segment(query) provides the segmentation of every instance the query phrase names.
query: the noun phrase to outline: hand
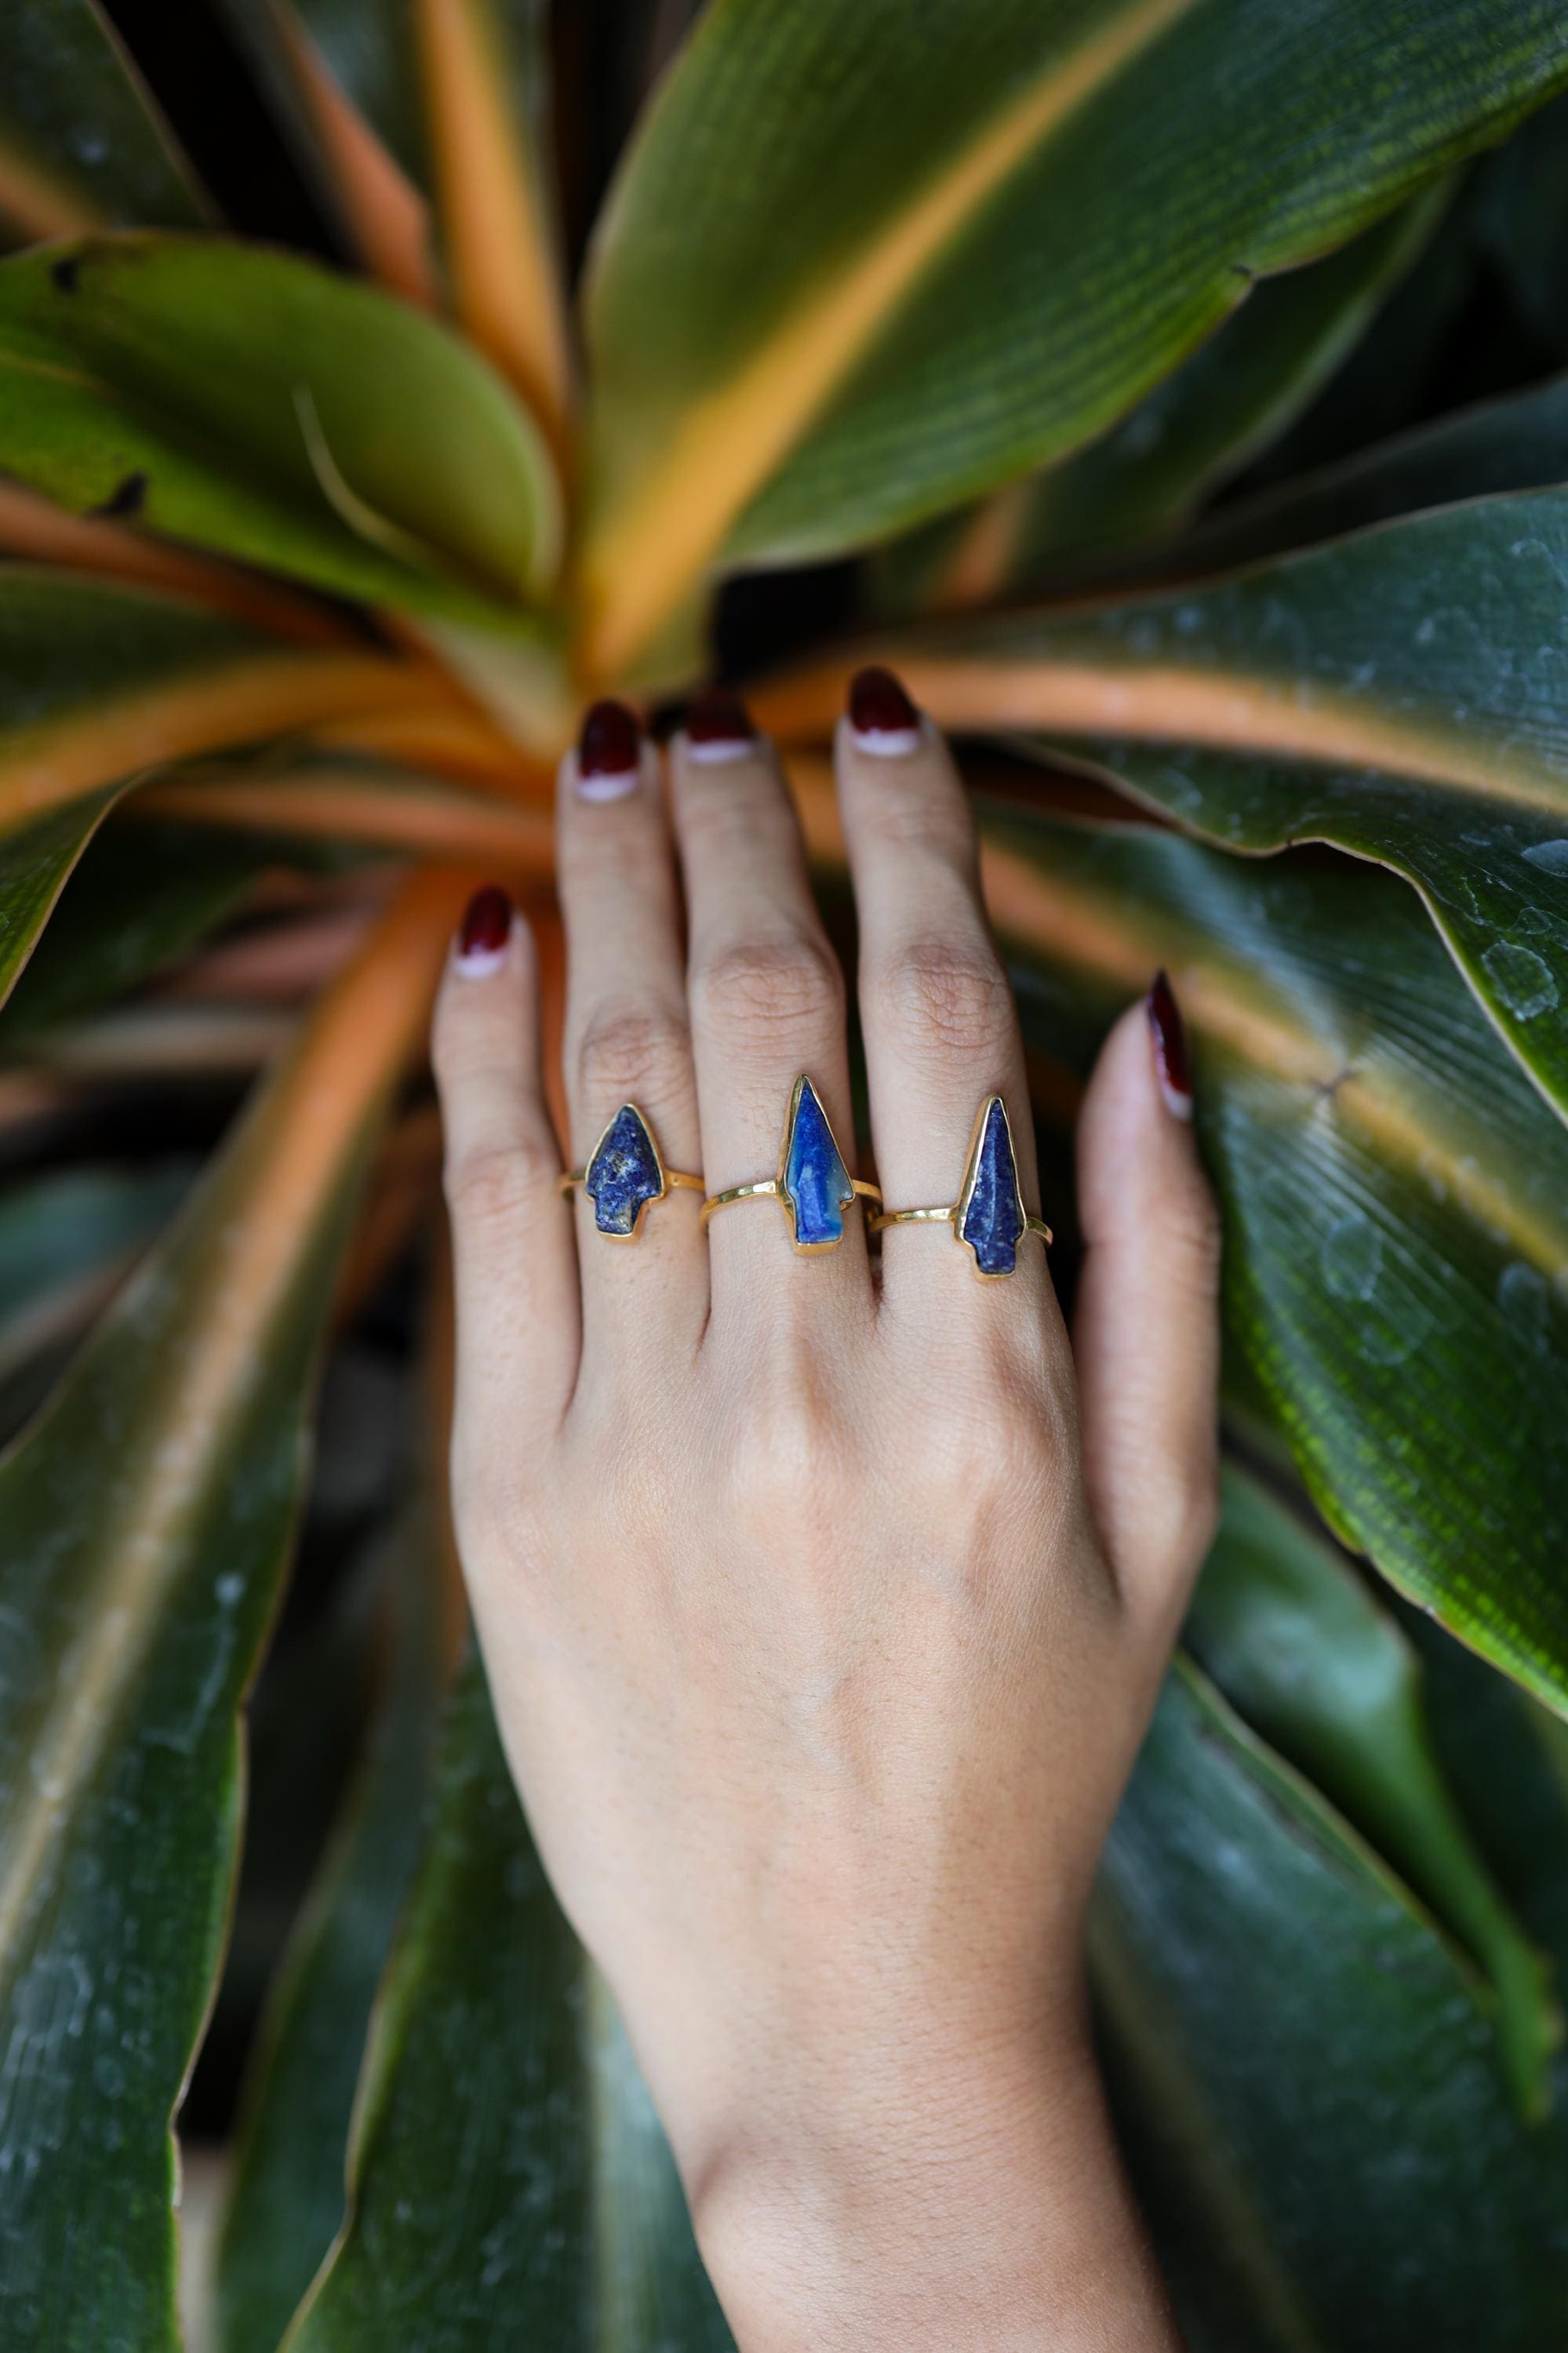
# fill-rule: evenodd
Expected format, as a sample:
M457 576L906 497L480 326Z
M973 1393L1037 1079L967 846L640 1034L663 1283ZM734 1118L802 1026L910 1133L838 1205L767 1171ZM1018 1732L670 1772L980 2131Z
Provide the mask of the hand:
M1167 990L1118 1022L1089 1086L1078 1136L1085 1263L1074 1360L1038 1239L1022 1239L1011 1277L980 1282L950 1225L887 1228L878 1279L859 1205L832 1252L796 1256L779 1203L746 1199L701 1222L696 1194L672 1190L626 1245L596 1232L591 1202L566 1199L540 1074L536 966L528 933L488 893L445 979L435 1024L458 1281L458 1388L452 1462L457 1532L506 1747L553 1884L617 1997L683 2173L704 2254L744 2353L800 2347L1166 2346L1174 2340L1115 2161L1087 2043L1080 1958L1086 1899L1214 1518L1217 1225L1191 1133L1180 1019ZM622 1103L640 1105L671 1168L702 1172L710 1193L773 1173L796 1074L809 1073L848 1157L852 1133L842 979L813 906L792 802L769 749L715 696L662 762L619 706L597 706L560 778L559 876L570 960L564 1054L577 1164ZM1024 1204L1040 1208L1017 1016L982 911L969 800L936 733L875 673L863 676L835 748L840 800L860 919L860 989L877 1174L890 1208L953 1200L982 1097L1008 1105Z

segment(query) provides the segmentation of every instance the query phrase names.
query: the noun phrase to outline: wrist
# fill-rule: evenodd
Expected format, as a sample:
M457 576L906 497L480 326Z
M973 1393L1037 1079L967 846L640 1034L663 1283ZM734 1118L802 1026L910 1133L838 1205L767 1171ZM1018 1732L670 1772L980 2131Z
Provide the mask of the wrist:
M691 2181L694 2220L704 2257L742 2353L828 2353L842 2345L866 2353L918 2344L933 2353L1117 2344L1129 2353L1161 2353L1175 2344L1159 2281L1120 2173L1087 2034L1074 2029L1016 2052L953 2050L949 2064L907 2077L892 2097L842 2094L785 2117L774 2105L713 2151Z

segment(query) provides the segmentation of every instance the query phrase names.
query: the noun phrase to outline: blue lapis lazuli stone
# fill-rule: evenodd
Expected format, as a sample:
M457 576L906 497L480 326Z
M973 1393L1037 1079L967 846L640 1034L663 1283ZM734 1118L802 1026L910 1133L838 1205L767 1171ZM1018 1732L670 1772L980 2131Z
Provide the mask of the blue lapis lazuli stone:
M801 1084L787 1145L781 1187L793 1214L795 1240L799 1245L813 1248L841 1240L843 1233L843 1211L854 1199L852 1183L821 1106L809 1080Z
M633 1106L627 1104L619 1110L598 1146L585 1176L585 1189L594 1203L596 1225L602 1233L622 1237L632 1235L642 1204L659 1198L663 1188L658 1155L646 1124Z
M1025 1229L1015 1161L1005 1115L1000 1100L993 1100L989 1106L973 1161L973 1181L959 1227L960 1239L970 1247L980 1272L994 1275L1012 1273L1016 1265L1017 1245Z

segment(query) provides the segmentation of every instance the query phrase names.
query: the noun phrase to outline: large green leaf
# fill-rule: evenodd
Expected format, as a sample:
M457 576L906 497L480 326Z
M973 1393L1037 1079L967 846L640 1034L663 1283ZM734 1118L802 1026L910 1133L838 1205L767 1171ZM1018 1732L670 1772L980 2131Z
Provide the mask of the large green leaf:
M478 1664L463 1676L445 1725L425 1850L376 2016L355 2114L348 2228L287 2339L290 2353L379 2353L392 2340L406 2353L493 2353L499 2344L536 2345L549 2352L727 2353L731 2342L697 2258L673 2164L608 1998L557 1907L528 1838Z
M1481 1965L1495 1989L1499 2047L1520 2113L1537 2119L1547 2112L1551 2057L1562 2042L1562 2018L1551 1996L1549 1964L1526 1936L1471 1841L1436 1763L1416 1659L1393 1618L1343 1559L1250 1479L1233 1470L1226 1474L1223 1526L1188 1617L1185 1644L1241 1715L1348 1816Z
M1521 392L1475 405L1387 440L1340 464L1323 468L1224 511L1186 536L1168 560L1183 576L1231 568L1325 542L1411 512L1488 495L1568 482L1568 378L1557 377Z
M1246 1731L1194 1669L1179 1664L1166 1689L1106 1854L1091 1934L1091 1967L1133 2174L1193 2353L1383 2353L1392 2347L1485 2346L1488 2353L1542 2353L1568 2331L1568 2173L1563 2136L1522 2127L1511 2111L1474 1982L1408 1892L1318 1794Z
M111 824L89 849L0 1016L0 1054L39 1026L74 1016L120 995L184 954L231 911L256 877L256 844L172 824ZM19 838L0 840L0 873L16 855ZM64 828L79 815L79 807L45 823Z
M1192 356L1089 448L887 550L878 574L906 591L903 601L930 607L976 605L1043 588L1065 572L1075 581L1127 567L1128 551L1165 538L1283 429L1352 349L1387 293L1423 247L1451 192L1446 181L1312 266L1260 281L1236 312Z
M550 589L559 555L560 513L553 468L536 427L486 363L448 331L413 308L300 258L211 240L132 234L37 249L0 262L0 464L73 512L129 515L174 537L265 565L340 594L435 614L496 620Z
M95 0L29 0L0 12L0 231L11 227L26 237L59 236L118 225L184 227L201 216L185 166L160 115Z
M366 1744L273 1992L251 2065L219 2248L217 2281L222 2353L273 2353L342 2221L345 2203L344 2151L371 2008L418 1851L441 1683L439 1567L427 1509L407 1520L378 1579L388 1625L381 1687Z
M1242 0L978 0L958 11L885 0L846 13L830 0L719 0L700 21L642 125L601 221L587 311L597 397L586 570L590 669L623 670L681 593L722 550L744 561L826 554L873 542L1086 443L1111 425L1234 310L1255 280L1345 240L1456 159L1500 133L1568 77L1568 24L1547 0L1324 0L1264 11Z
M0 1776L10 1796L0 1826L0 2001L5 2021L0 2214L0 2340L74 2353L174 2353L174 2149L170 2126L207 2003L224 1933L238 1828L241 1756L236 1712L270 1616L303 1463L302 1419L335 1259L376 1120L418 1029L450 918L450 890L414 885L260 1097L199 1192L80 1355L48 1411L0 1461L0 1609L10 1650L0 1697Z
M1568 490L1473 501L1405 520L1243 576L1078 614L1036 609L948 622L890 649L915 691L941 720L996 731L1028 728L1093 740L1097 764L1140 797L1234 850L1263 851L1319 839L1390 866L1414 883L1482 1003L1537 1084L1568 1113L1568 1029L1556 1013L1568 1000L1568 649L1562 618L1568 570ZM840 707L842 663L761 706L788 720Z
M280 642L181 600L22 565L0 564L0 838L16 837L0 878L0 989L8 986L115 786L158 764L286 734L325 720L352 721L441 706L441 690L412 669L360 650L319 650Z
M1387 877L1341 862L1321 871L1293 859L1260 870L1141 826L1080 827L1013 813L991 825L985 872L992 910L1013 956L1026 1036L1040 1051L1086 1065L1107 1021L1161 963L1171 969L1197 1039L1198 1128L1224 1211L1226 1335L1254 1373L1330 1523L1399 1588L1558 1708L1568 1713L1568 1429L1556 1407L1568 1341L1568 1134L1509 1060L1410 896Z
M169 1160L136 1166L85 1166L16 1180L0 1192L0 1424L5 1436L16 1426L10 1412L14 1377L68 1338L106 1301L189 1188L193 1170L184 1161Z
M515 382L557 446L562 442L570 374L550 182L548 8L537 0L223 0L317 188L339 212L346 236L384 280L420 301L434 297L430 229L444 260L447 296L468 334Z

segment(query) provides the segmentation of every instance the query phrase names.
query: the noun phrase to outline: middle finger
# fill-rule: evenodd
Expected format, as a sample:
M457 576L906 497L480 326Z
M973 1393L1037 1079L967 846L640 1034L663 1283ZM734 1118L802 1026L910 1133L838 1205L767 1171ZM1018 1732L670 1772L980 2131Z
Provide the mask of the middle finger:
M743 709L729 698L710 701L670 745L675 827L685 876L689 924L689 996L706 1177L710 1194L778 1175L784 1132L798 1079L807 1079L842 1155L842 1172L832 1165L828 1140L807 1098L800 1113L819 1147L813 1180L803 1180L802 1240L842 1229L837 1245L808 1259L793 1254L791 1222L776 1199L745 1199L715 1210L708 1223L713 1315L720 1325L760 1293L776 1303L790 1298L817 1314L829 1300L869 1308L872 1293L862 1207L840 1199L853 1162L842 976L811 897L803 843L793 804L772 749L753 734Z

